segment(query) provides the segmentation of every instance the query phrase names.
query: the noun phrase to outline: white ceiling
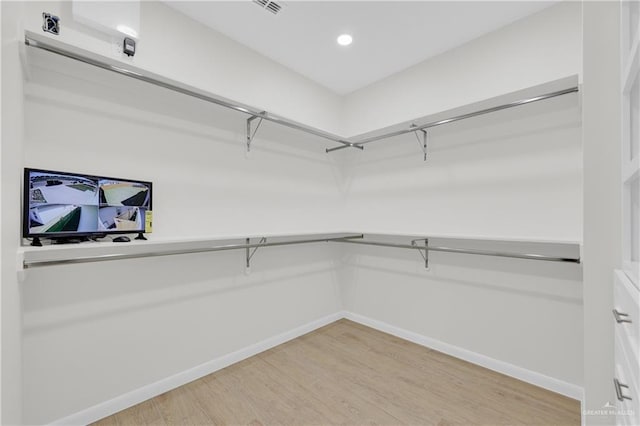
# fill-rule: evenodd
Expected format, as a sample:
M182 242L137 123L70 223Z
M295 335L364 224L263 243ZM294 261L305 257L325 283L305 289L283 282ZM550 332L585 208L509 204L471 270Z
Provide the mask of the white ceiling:
M361 88L427 59L552 5L558 1L309 1L277 1L284 7L276 16L249 0L241 1L166 1L168 5L179 11L271 59L342 95ZM353 35L353 44L347 47L339 46L335 40L342 32Z

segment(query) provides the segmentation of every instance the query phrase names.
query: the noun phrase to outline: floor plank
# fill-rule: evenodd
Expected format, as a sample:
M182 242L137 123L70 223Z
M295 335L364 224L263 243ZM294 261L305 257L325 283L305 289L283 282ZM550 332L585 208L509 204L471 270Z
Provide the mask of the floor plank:
M100 426L204 424L262 426L278 424L289 425L458 425L580 425L580 403L574 400L347 320L343 319L286 343L95 423Z
M121 425L130 424L139 424L159 426L164 426L166 424L159 411L154 400L149 400L116 414L117 423Z

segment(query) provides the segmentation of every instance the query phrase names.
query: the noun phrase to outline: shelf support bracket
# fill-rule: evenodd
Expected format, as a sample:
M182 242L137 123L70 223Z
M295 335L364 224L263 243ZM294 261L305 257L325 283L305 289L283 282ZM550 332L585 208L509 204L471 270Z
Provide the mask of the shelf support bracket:
M254 247L252 251L250 247L246 247L246 268L249 269L250 267L250 262L252 258L258 249L260 247ZM267 242L267 241L266 237L262 237L258 243L259 244L263 244ZM250 238L246 238L245 240L247 246L251 244L250 242Z
M418 241L424 241L424 249L418 249L419 252L423 258L425 262L425 269L429 269L429 256L428 243L428 239L416 239L411 241L411 246L417 246Z
M251 144L264 118L260 116L253 116L248 118L246 124L246 150L248 154L251 148ZM259 120L255 128L252 133L252 121L256 119L260 119ZM264 111L260 114L267 114Z
M423 156L423 161L427 161L427 141L428 135L426 130L422 129L418 130L415 130L414 133L421 150L422 150L424 157ZM413 124L409 127L417 127L417 124ZM418 133L418 132L422 132L422 138Z

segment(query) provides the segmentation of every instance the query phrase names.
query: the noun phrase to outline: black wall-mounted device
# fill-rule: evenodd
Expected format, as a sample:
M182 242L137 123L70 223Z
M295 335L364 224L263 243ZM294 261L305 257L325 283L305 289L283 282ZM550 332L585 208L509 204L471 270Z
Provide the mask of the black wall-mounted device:
M60 20L58 16L53 15L49 13L44 12L42 13L43 19L43 25L42 27L43 31L56 35L60 35Z
M124 38L123 47L123 52L128 56L134 56L136 47L136 43L134 39L130 38L126 37L128 38Z

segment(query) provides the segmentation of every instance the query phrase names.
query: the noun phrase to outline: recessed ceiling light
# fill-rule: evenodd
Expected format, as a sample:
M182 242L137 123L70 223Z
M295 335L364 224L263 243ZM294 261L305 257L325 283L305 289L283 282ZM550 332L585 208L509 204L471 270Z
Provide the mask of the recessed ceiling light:
M347 34L341 34L337 39L338 44L339 44L342 46L347 46L351 44L353 40L351 35Z

